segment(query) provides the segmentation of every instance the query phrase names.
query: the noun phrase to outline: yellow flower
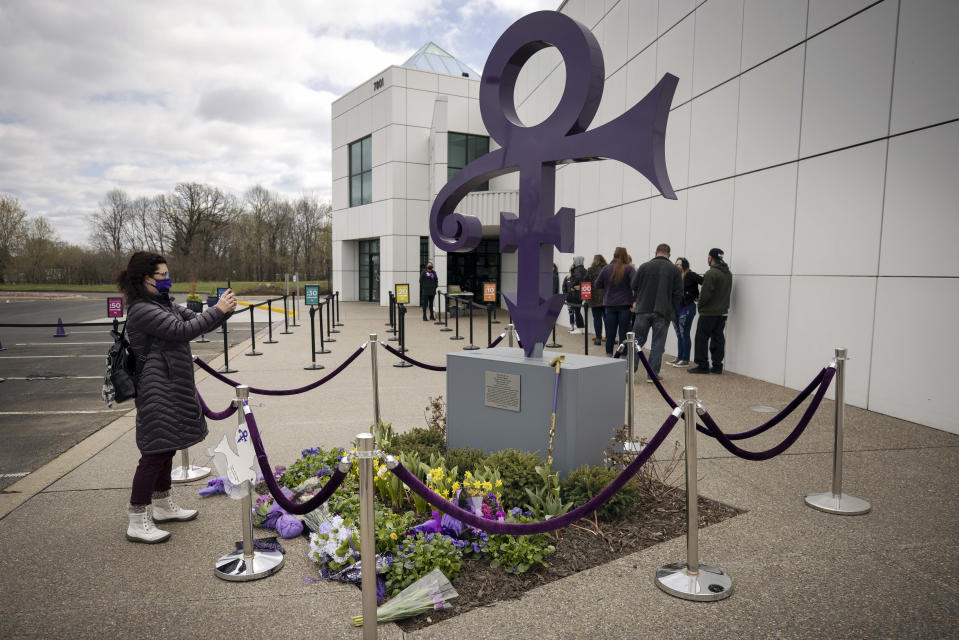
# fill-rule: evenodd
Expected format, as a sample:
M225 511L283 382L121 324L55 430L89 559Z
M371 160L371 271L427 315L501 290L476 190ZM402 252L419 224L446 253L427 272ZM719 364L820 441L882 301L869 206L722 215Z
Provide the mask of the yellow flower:
M395 532L390 534L390 538L393 540L397 540L398 538L397 534Z
M496 482L495 486L498 488L503 486L502 480L498 479Z
M452 486L452 488L454 492L459 490L461 487L460 483L458 482L454 482Z
M482 484L484 490L488 492L493 490L492 489L492 484L488 481L484 481Z
M473 475L470 470L469 472L468 469L465 473L465 476L464 476L466 480L471 480L473 479Z

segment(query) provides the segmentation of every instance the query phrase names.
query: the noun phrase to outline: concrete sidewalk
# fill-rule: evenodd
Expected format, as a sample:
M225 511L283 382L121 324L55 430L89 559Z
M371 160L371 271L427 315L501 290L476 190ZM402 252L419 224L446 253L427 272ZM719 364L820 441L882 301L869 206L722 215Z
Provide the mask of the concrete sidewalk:
M675 539L528 592L524 598L473 611L407 636L417 638L546 638L705 637L728 638L959 637L959 508L959 436L850 407L846 419L845 491L873 503L871 514L855 517L832 516L804 506L802 494L830 488L833 403L826 400L808 430L785 455L757 464L732 457L709 438L699 438L701 493L747 511L700 532L701 562L724 569L734 580L734 595L718 603L693 603L667 596L652 584L658 566L685 560L685 538ZM305 538L286 541L286 565L275 577L248 583L227 583L213 577L213 563L241 537L239 504L223 496L201 499L195 495L205 480L178 487L182 504L202 509L197 521L168 525L173 540L153 547L125 541L125 509L137 457L131 412L0 494L0 585L0 635L7 637L145 637L358 638L349 617L360 612L360 592L355 587L326 582L304 583L316 573ZM290 464L307 446L346 446L372 422L370 358L365 353L338 377L310 393L285 397L254 397L254 408L272 464ZM328 373L374 333L385 334L386 309L363 303L341 303L343 322L330 354L316 356L326 371L304 371L310 360L310 332L306 325L281 336L282 318L274 330L275 345L256 343L262 357L243 357L249 346L239 345L229 354L235 380L273 389L299 387ZM677 398L684 384L698 385L700 398L725 431L742 431L769 418L748 408L755 405L784 406L797 392L737 375L697 376L664 366L665 386ZM378 350L382 417L400 430L422 425L429 396L445 395L445 375L416 368L394 368L395 357ZM465 346L412 312L407 317L409 355L429 363L444 364L446 352ZM670 411L651 384L634 388L640 435L652 435ZM198 372L198 386L214 411L227 407L232 389ZM781 441L796 420L740 445L756 451ZM210 423L209 446L237 425L232 419ZM562 336L567 351L582 353L582 336ZM396 625L380 625L380 638L404 637ZM476 344L485 343L486 319L476 316ZM191 452L198 463L207 458L201 446ZM682 436L677 428L668 444Z

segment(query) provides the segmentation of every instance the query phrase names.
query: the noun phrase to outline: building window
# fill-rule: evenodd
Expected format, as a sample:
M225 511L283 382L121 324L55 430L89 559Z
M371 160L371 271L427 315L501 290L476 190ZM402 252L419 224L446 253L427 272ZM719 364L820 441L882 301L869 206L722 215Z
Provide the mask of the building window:
M349 145L349 175L350 207L371 203L372 199L372 139L370 135Z
M424 269L426 265L430 262L429 253L429 236L420 236L420 268Z
M462 133L448 132L448 164L447 179L449 180L469 163L489 152L489 137ZM489 191L489 185L488 181L477 187L474 191Z
M359 301L379 301L380 278L379 261L379 239L359 240L359 262L358 266L359 286Z

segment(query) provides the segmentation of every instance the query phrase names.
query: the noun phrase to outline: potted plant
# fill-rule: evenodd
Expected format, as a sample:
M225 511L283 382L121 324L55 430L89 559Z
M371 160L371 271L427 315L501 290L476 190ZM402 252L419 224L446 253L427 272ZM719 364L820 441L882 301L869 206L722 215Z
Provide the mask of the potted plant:
M187 308L196 313L202 313L203 309L203 304L202 299L196 292L196 281L195 279L191 281L191 286L190 291L186 299L186 304Z

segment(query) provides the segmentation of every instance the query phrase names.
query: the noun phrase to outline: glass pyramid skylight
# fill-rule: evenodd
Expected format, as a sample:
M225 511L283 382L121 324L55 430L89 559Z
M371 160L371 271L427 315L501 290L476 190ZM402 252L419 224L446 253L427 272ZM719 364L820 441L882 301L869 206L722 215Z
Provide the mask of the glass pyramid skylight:
M480 75L434 43L429 41L407 60L402 66L408 68L463 77L479 79Z

